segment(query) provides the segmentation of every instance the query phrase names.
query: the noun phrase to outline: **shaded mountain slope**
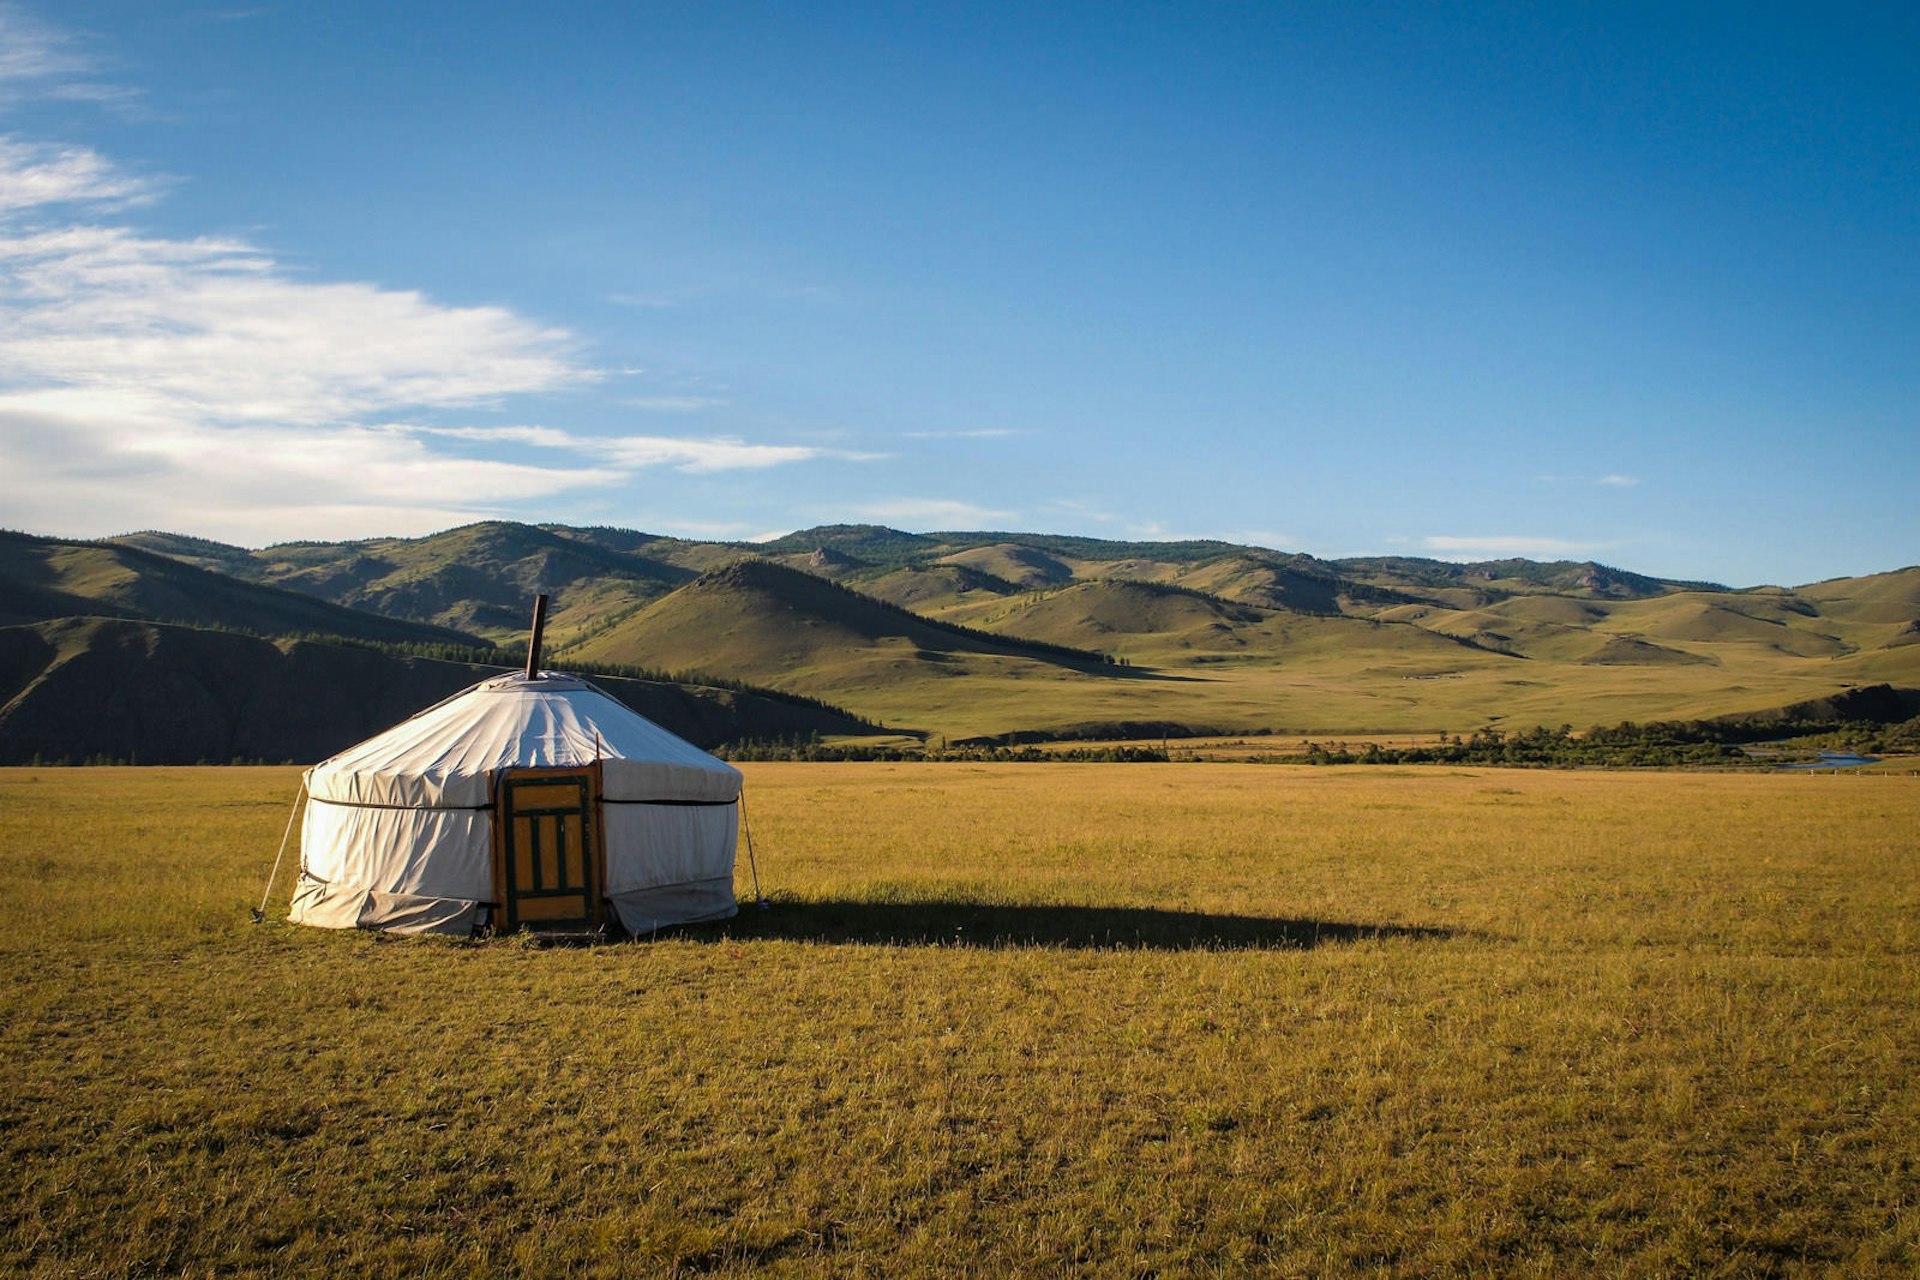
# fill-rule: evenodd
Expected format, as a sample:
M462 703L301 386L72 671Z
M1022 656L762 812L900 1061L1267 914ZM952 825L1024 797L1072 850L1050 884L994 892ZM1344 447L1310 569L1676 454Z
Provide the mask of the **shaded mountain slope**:
M247 548L196 537L160 531L142 531L101 540L108 543L132 547L247 581L262 582L266 572L266 564Z
M283 635L332 635L383 643L471 645L474 637L456 630L357 611L297 593L252 583L128 545L72 542L0 532L0 624L20 624L65 617L105 616Z
M1799 730L1814 726L1843 724L1848 722L1887 725L1902 723L1920 715L1920 688L1902 688L1882 683L1845 689L1828 696L1798 701L1781 707L1717 717L1720 722L1765 731L1792 729Z
M0 628L0 764L100 758L158 764L253 760L311 762L337 752L502 669L394 655L370 649L305 641L279 640L95 617ZM735 740L864 732L860 724L834 712L735 691L595 675L593 681L641 713L704 748Z

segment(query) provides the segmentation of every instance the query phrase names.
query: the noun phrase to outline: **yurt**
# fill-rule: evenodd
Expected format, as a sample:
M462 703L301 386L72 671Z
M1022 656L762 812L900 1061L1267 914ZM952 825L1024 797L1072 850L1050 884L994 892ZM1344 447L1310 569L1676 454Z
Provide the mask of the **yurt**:
M307 770L300 873L289 919L314 926L466 934L487 923L505 932L592 930L612 919L636 935L667 925L725 918L737 913L733 884L740 772L641 716L583 678L537 670L486 680Z

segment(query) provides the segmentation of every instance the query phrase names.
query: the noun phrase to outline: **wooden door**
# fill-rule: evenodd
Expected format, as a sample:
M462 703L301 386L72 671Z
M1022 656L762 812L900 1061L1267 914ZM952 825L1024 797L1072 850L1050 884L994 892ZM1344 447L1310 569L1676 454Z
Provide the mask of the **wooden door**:
M537 930L584 930L598 927L603 919L604 856L599 817L599 770L597 765L575 768L533 768L505 770L496 775L495 848L496 927L508 933L527 927Z

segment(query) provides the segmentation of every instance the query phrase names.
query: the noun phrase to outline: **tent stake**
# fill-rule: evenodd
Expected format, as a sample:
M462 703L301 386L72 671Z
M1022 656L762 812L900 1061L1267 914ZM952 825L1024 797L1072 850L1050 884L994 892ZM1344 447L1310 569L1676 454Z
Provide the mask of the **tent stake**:
M306 796L306 784L303 776L300 789L296 796L279 849L273 864L260 906L251 912L252 923L259 924L265 920L265 913L277 873L290 839L301 804Z

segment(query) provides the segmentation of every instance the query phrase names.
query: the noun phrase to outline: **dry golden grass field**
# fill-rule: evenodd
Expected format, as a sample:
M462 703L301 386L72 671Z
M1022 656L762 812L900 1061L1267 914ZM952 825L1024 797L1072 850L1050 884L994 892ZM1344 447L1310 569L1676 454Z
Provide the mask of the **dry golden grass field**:
M284 884L267 926L247 925L297 784L293 769L0 770L0 1272L24 1275L938 1274L1913 1275L1920 1266L1920 782L1912 777L1370 769L1240 765L749 765L747 796L770 910L650 942L567 947L393 939L285 926Z

